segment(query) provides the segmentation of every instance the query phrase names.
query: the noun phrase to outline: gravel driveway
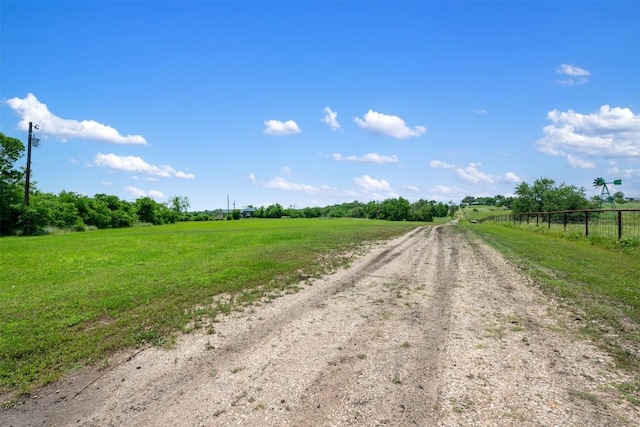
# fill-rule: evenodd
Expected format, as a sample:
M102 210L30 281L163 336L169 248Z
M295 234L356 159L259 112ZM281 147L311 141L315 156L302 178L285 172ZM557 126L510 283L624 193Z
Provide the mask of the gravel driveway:
M319 279L309 279L298 284L301 290L219 318L213 334L202 331L180 337L174 349L147 348L101 371L84 372L43 390L16 408L0 412L3 426L407 426L640 426L640 411L616 394L613 384L633 380L612 368L611 358L588 342L576 337L581 321L538 291L535 285L493 249L466 233L449 226L421 227L396 239L377 244L353 261L350 267Z

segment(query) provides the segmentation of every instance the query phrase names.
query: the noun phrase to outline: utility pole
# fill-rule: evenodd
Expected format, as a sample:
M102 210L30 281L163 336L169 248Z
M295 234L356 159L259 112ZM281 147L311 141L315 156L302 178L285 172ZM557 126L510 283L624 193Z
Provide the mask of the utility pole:
M25 206L29 206L29 194L30 184L31 162L32 138L32 122L29 122L28 141L27 159L26 170L25 192L24 201Z

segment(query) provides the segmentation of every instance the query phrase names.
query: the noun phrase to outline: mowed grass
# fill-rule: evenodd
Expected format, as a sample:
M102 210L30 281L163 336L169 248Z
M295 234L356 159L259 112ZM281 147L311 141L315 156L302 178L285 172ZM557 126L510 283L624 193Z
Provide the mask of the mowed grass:
M213 317L226 307L211 305L215 296L224 293L240 293L246 302L267 292L298 282L299 278L319 274L346 262L344 251L355 249L363 242L391 238L423 224L417 223L359 220L288 219L272 220L251 220L181 223L170 225L47 235L43 237L0 238L0 394L26 392L60 378L63 373L93 363L104 363L112 352L148 344L162 344L204 314Z
M513 260L538 282L543 290L558 299L576 312L577 321L583 326L582 330L608 351L614 357L618 366L636 372L640 372L640 251L634 247L629 248L604 245L587 239L576 239L570 236L564 237L515 227L492 223L475 224L461 223L461 227L476 234ZM640 393L640 375L635 385L636 393Z

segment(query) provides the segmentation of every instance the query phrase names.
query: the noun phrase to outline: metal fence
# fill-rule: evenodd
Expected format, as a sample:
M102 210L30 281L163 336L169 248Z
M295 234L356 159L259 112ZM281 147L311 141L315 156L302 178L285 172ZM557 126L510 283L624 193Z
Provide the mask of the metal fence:
M520 226L532 226L562 229L566 232L576 232L588 236L598 236L615 238L619 239L626 238L640 239L640 209L610 209L608 210L582 210L547 212L518 213L512 214L497 215L482 219L480 222L493 221L501 223L510 223Z

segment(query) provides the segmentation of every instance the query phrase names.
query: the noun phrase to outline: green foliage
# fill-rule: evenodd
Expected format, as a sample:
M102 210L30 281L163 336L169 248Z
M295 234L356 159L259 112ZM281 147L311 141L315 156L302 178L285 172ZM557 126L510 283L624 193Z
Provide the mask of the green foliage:
M233 209L232 214L231 213L233 220L239 220L241 217L241 211L237 209Z
M280 204L277 203L273 205L269 205L264 211L264 217L267 218L280 218L282 217L284 213L284 209L283 208Z
M16 168L15 163L23 156L25 149L24 144L18 139L6 136L0 132L0 235L5 235L14 234L17 230L18 219L21 213L21 205L24 195L24 184L21 182L24 177L24 172Z
M533 212L548 212L564 210L572 210L587 209L591 206L585 195L585 189L576 187L572 185L568 186L564 184L556 185L554 180L547 178L541 178L534 181L533 186L523 182L516 187L515 193L518 197L514 199L512 207L514 213Z

